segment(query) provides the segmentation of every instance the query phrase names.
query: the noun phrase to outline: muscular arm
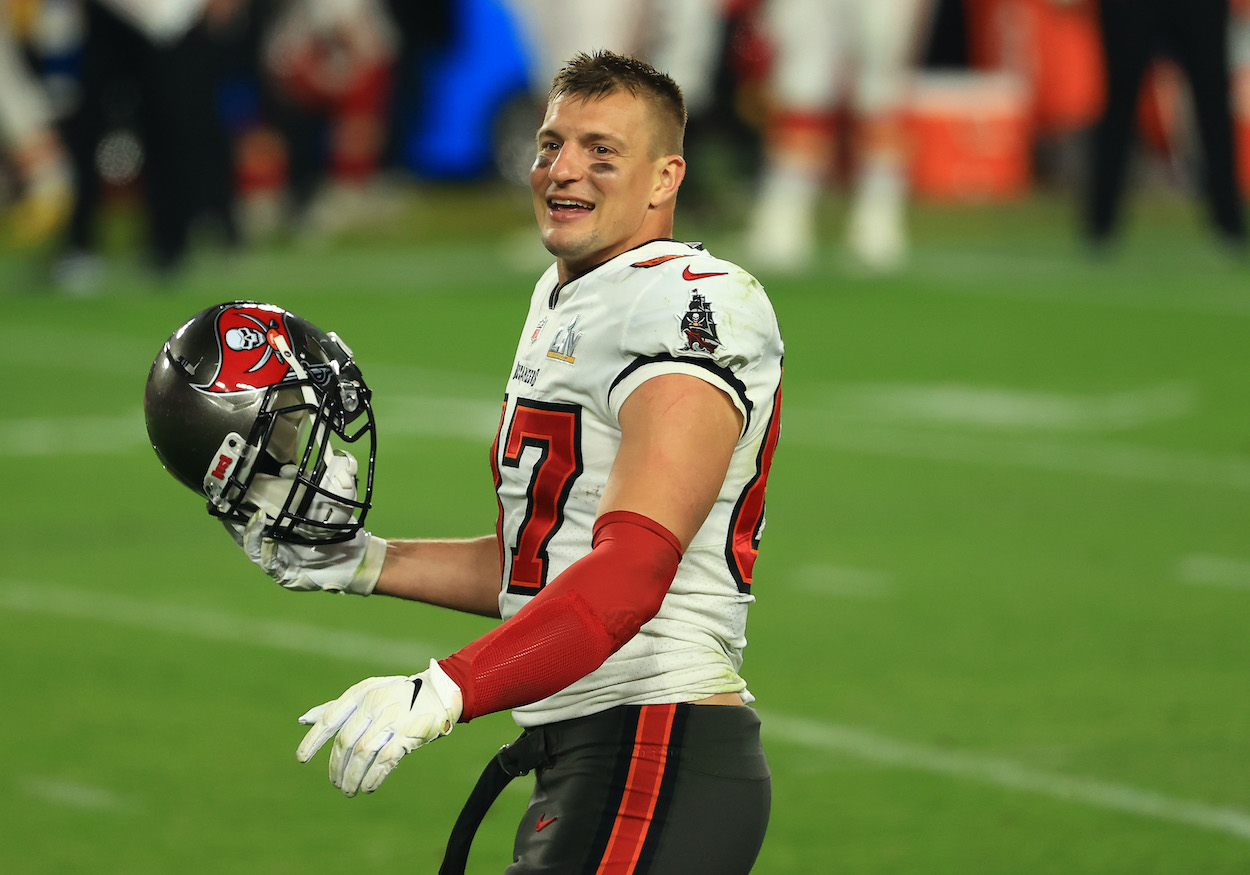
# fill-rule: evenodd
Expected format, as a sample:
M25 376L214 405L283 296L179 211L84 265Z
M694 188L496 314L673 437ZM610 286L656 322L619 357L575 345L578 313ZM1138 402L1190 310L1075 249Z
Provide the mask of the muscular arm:
M741 428L738 413L726 395L697 377L666 374L647 381L630 395L621 410L622 441L600 504L592 550L557 577L511 619L439 664L463 691L463 720L535 701L555 693L596 669L658 612L684 550L699 529L719 494Z
M388 540L385 563L374 592L489 617L500 617L498 601L501 573L499 549L494 535L470 539L426 539Z
M599 515L618 510L637 512L657 522L674 534L685 549L705 520L720 491L742 424L741 415L724 393L702 379L682 374L671 374L650 379L634 390L619 412L623 438L598 510Z

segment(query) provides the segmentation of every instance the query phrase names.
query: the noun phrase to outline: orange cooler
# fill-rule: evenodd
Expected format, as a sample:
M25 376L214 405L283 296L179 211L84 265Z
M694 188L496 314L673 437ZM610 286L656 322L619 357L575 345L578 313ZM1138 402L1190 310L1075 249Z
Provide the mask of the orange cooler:
M1031 109L1027 86L1020 76L1008 73L952 71L923 73L916 78L909 110L909 124L912 152L910 175L913 191L917 198L940 201L1003 201L1026 195L1031 183Z

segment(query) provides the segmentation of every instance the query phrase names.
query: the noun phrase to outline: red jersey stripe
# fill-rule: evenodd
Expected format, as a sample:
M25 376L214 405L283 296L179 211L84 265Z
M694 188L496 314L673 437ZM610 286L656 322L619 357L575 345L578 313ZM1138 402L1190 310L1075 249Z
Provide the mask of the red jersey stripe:
M672 260L679 258L690 258L695 253L683 253L681 254L668 254L633 263L631 266L637 268L645 268L654 267Z

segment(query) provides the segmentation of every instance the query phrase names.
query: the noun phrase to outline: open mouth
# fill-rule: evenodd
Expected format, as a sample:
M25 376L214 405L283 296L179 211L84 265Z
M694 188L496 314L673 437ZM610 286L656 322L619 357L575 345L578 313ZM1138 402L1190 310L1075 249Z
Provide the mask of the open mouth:
M570 217L591 213L595 208L593 204L576 200L563 198L549 198L547 202L548 208L555 216Z

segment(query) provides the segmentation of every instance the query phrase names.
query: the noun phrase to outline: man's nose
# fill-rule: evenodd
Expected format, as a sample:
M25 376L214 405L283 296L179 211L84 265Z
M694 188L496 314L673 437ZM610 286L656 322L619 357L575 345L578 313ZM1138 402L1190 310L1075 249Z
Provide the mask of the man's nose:
M566 182L578 178L581 173L581 168L576 156L576 151L565 147L560 149L549 168L549 175L555 182Z

